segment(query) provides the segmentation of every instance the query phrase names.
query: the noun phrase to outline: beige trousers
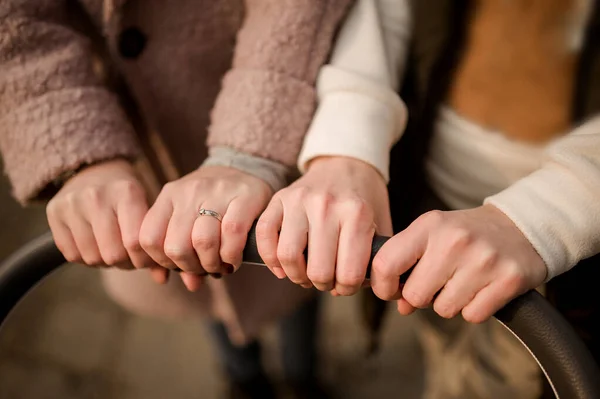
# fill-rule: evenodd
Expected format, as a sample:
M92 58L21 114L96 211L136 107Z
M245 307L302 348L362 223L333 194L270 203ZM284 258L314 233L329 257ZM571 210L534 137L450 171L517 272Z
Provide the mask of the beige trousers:
M460 316L450 320L443 319L429 309L421 311L418 334L425 358L426 370L426 389L422 399L538 399L541 393L541 370L528 351L513 334L494 319L482 324L468 324Z
M465 322L460 315L450 320L441 318L432 309L420 310L418 334L425 358L426 370L426 388L422 399L538 399L542 393L541 370L529 352L512 333L494 319L478 325ZM420 214L433 209L446 210L445 204L431 192L421 205Z

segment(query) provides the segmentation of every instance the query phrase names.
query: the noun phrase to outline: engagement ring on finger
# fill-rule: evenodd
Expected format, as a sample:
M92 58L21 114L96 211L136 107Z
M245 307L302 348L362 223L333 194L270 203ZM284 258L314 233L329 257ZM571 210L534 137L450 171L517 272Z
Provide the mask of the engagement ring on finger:
M198 213L197 217L204 216L210 216L215 218L220 222L222 222L222 217L219 213L215 211L202 208L200 208L198 212Z

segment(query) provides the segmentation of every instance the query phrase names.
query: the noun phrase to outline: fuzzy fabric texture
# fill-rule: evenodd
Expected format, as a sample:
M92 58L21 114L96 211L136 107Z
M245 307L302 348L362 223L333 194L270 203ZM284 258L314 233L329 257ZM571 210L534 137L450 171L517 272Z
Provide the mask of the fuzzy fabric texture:
M111 66L121 73L148 128L158 132L179 171L184 174L198 167L207 156L206 131L210 124L209 146L231 148L239 152L276 161L292 170L315 108L316 96L314 85L318 70L328 55L336 28L352 0L235 0L203 1L177 0L175 7L158 0L138 1L81 0L81 5L105 39L112 58ZM0 149L3 153L5 171L13 184L15 197L22 203L30 202L57 176L82 164L118 156L135 157L140 151L131 127L120 106L119 100L107 90L96 72L90 40L70 23L70 2L50 0L3 0L0 5ZM130 43L133 34L140 42L130 55L123 54L123 46ZM30 157L14 152L35 154L38 165ZM138 140L145 141L144 132L137 132ZM210 112L219 96L211 119Z
M212 159L206 164L226 164L246 169L250 166L276 189L287 169L292 170L316 104L314 84L319 67L326 61L336 29L352 0L79 0L92 25L92 34L74 25L82 19L72 18L75 2L63 0L0 0L0 150L17 199L25 204L35 199L47 184L63 173L84 164L120 156L134 157L151 147L165 175L172 179L196 169L207 158L207 127L211 125L210 143ZM146 272L107 271L106 285L112 297L129 308L139 312L168 317L194 317L207 312L225 323L234 342L242 342L258 334L265 323L278 319L315 293L273 276L270 272L251 267L221 280L212 280L197 293L188 293L182 285L174 283L161 287L151 282ZM127 98L112 94L102 77L113 76L115 70L122 78L138 112L131 112ZM98 42L105 46L110 59L103 58L100 68L94 60ZM218 95L218 102L211 122L210 112ZM253 155L267 158L253 163ZM269 165L280 162L268 171Z
M135 157L138 152L132 129L114 96L99 84L99 79L95 76L91 50L87 41L75 32L64 28L61 23L66 20L66 13L53 1L27 2L1 1L0 6L0 148L2 152L5 170L12 183L14 196L23 204L31 199L60 174L84 164L120 156ZM40 19L47 15L53 16L46 21Z
M319 68L325 61L331 47L330 43L340 19L350 4L348 0L313 1L309 0L247 0L246 20L240 31L232 68L225 77L222 90L213 111L208 144L212 146L227 146L277 161L287 165L295 164L305 135L316 106L316 94L314 86Z

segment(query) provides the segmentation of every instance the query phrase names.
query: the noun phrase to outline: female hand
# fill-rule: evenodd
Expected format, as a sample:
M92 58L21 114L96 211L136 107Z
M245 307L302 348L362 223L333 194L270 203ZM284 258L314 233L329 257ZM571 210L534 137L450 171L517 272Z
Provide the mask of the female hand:
M181 276L187 288L192 291L198 289L202 281L202 276L208 274L229 274L241 265L243 251L249 231L254 221L267 204L272 193L268 184L258 178L233 168L217 166L202 167L178 180L165 185L143 221L140 236L141 247L159 264L166 269L181 268L184 272ZM216 213L199 215L201 209Z
M342 295L351 295L357 292L364 282L373 238L376 228L380 234L391 234L392 230L388 202L387 188L384 180L374 168L363 162L349 158L324 157L312 161L306 174L290 186L277 193L259 220L257 227L257 242L260 255L274 274L280 278L288 277L293 282L307 288L314 286L320 290ZM308 245L310 249L306 262L304 252Z
M494 206L486 205L470 210L447 212L435 211L422 215L406 229L389 240L382 248L374 259L371 277L371 285L376 295L385 300L398 299L398 311L403 314L410 314L414 309L428 307L433 301L433 308L441 317L452 318L461 312L466 321L477 323L485 321L516 296L538 286L544 281L547 271L543 261L526 238L507 216ZM399 276L416 264L404 287L399 286Z
M133 167L126 160L115 160L101 163L88 167L67 181L60 191L54 196L47 206L47 218L56 244L68 262L82 263L92 266L96 265L113 266L125 269L157 266L142 249L139 243L140 226L148 208L145 191L135 174Z

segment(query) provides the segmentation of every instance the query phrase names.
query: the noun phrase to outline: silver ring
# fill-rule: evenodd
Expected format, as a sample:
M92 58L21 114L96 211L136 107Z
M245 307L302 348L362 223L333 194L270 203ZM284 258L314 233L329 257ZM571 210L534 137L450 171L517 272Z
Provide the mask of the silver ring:
M222 217L219 213L215 211L209 210L202 208L200 208L198 212L198 213L197 217L204 216L210 216L215 218L220 222L222 222Z

